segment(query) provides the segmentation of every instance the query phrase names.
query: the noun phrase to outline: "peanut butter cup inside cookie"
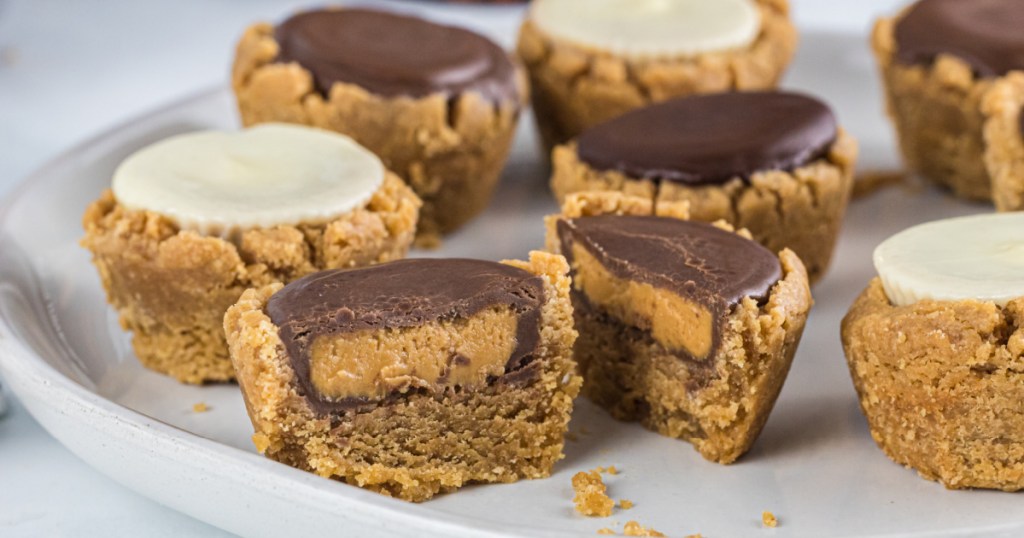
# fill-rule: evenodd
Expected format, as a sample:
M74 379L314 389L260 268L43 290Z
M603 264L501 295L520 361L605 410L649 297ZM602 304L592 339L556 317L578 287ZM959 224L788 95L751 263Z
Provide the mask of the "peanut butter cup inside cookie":
M376 269L324 272L296 281L271 297L266 311L279 330L301 389L317 411L325 412L378 401L414 388L437 393L454 386L472 390L495 378L521 369L534 359L539 339L540 308L544 301L543 279L516 267L474 260L450 259L442 260L406 260L383 265ZM414 351L408 358L400 354L378 353L379 341L400 340L403 332L407 338L394 347ZM434 339L422 343L421 339L431 332Z
M562 457L562 444L574 398L580 386L572 356L574 338L566 263L561 256L534 252L529 262L498 263L466 259L406 260L364 269L321 272L289 284L249 290L225 317L225 329L255 432L254 440L265 455L294 466L407 500L420 501L471 482L506 482L549 475L553 463Z
M518 116L527 95L525 75L509 55L485 37L463 29L396 13L358 8L331 8L298 13L277 25L257 24L247 29L237 47L232 82L244 125L273 121L308 124L346 134L374 152L424 200L418 232L425 244L465 223L487 205L509 151Z
M648 215L640 204L632 204L628 213L557 217L549 228L548 244L565 255L572 269L574 314L579 335L575 349L587 396L622 420L637 420L661 434L690 441L706 459L729 464L748 450L767 418L788 371L811 301L805 270L790 250L776 255L745 236L705 223Z
M632 111L585 131L577 140L555 149L551 187L557 198L583 191L616 191L652 199L655 204L687 201L692 219L709 222L723 219L735 226L746 228L772 252L791 247L804 261L813 280L821 276L827 268L849 196L856 145L839 127L829 107L813 97L787 92L738 92L678 98Z

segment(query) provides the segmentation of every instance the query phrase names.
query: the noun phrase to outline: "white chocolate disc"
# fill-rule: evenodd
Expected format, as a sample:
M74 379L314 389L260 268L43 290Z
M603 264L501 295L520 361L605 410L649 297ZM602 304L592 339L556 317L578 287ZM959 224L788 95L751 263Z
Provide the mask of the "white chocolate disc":
M115 171L112 187L117 202L130 209L153 211L168 217L182 228L210 235L227 235L241 230L276 226L326 222L364 205L383 182L386 169L377 157L348 137L324 130L294 125L266 124L235 132L207 131L175 136L149 146L128 157Z
M627 58L645 58L671 56L687 56L748 46L759 35L761 24L760 13L754 0L534 0L530 12L530 19L541 31L556 38L607 51Z
M897 306L904 306L926 299L945 301L974 300L993 302L1002 307L1012 299L1024 296L1024 213L1003 213L941 220L912 227L891 237L878 246L874 253L874 263L890 301Z

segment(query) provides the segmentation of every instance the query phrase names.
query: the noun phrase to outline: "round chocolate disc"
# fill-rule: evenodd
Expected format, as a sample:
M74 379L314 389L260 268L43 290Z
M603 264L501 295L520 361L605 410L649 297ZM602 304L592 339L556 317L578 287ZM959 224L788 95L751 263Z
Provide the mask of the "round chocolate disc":
M388 97L398 96L421 97L436 93L455 96L465 92L476 92L495 102L516 101L518 96L514 66L504 50L483 36L464 29L436 24L419 18L368 9L327 9L298 13L276 27L274 37L280 47L278 62L296 62L311 73L319 91L326 95L337 81L357 85L372 93Z
M782 92L740 92L702 95L674 99L627 113L584 132L578 139L578 155L581 161L598 170L615 170L633 178L671 181L692 185L724 183L734 178L747 179L756 172L772 170L791 170L824 156L837 136L837 124L829 108L819 100L799 94Z
M895 27L896 59L903 64L931 64L940 53L956 56L970 65L979 76L986 77L1000 76L1012 70L1024 69L1024 3L1019 0L922 0L915 4L900 18Z

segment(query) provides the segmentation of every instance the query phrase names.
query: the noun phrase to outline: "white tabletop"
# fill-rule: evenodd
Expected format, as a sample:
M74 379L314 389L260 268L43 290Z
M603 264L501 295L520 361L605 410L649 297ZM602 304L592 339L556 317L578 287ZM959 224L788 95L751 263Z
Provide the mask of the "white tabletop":
M78 141L177 97L225 82L235 40L246 24L259 20L276 20L301 5L322 4L289 0L175 0L82 2L49 0L0 0L0 195L4 195L47 159ZM26 536L221 536L225 533L142 498L88 467L55 441L15 402L9 402L8 414L0 420L0 536L11 538ZM793 0L798 22L865 32L872 13L890 11L900 0ZM495 37L509 46L515 25L514 8L441 8L441 16L466 24L487 25Z

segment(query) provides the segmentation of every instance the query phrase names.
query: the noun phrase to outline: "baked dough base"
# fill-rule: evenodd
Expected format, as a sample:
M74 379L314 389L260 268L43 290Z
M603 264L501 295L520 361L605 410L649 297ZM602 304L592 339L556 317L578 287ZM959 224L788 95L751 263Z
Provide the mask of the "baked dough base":
M874 279L856 300L842 322L842 341L853 380L874 440L893 461L916 470L922 477L940 482L950 489L985 488L1013 491L1024 489L1024 416L1021 412L1024 392L1021 376L1024 371L1024 298L1011 301L1005 308L979 301L922 301L903 307L891 305L878 278Z

